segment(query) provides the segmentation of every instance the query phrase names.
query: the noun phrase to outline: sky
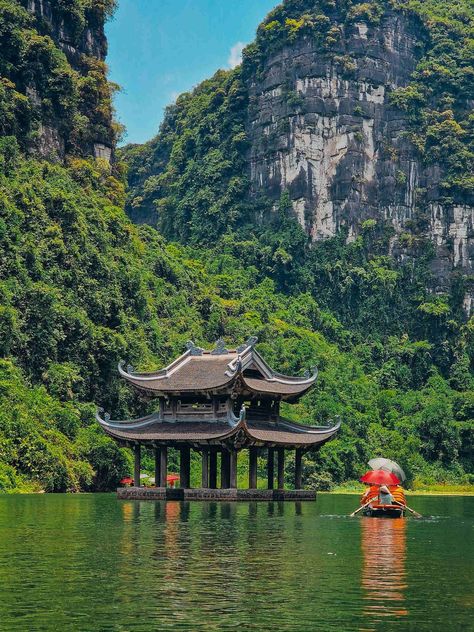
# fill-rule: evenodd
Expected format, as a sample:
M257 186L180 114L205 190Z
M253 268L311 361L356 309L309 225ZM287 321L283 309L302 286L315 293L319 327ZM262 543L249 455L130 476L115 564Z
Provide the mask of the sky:
M270 10L278 4L277 0L119 0L119 6L113 18L106 26L109 48L107 60L110 80L119 84L123 90L114 97L118 120L128 128L123 143L142 143L156 135L166 106L174 101L179 94L189 90L221 68L231 68L240 62L242 46L253 41L257 26Z

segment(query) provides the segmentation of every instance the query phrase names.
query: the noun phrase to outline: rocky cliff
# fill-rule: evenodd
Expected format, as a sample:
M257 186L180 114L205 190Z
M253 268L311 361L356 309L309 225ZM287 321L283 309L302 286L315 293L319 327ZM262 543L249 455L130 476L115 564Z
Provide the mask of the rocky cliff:
M460 283L466 313L471 313L474 294L471 277L474 260L474 145L471 115L473 102L473 60L468 43L473 31L473 9L469 2L461 2L455 11L436 0L421 5L411 0L375 0L363 3L353 0L287 0L270 14L258 29L256 41L245 49L243 67L221 80L217 74L212 85L203 84L192 95L185 95L170 108L159 135L142 148L133 147L124 152L131 165L129 213L135 221L156 222L171 238L203 240L225 230L271 223L283 193L289 194L294 215L313 244L345 233L347 244L355 240L368 221L380 233L390 234L385 250L399 262L410 262L431 249L432 290L436 293L449 292L454 278ZM220 171L220 191L208 174L218 155L226 166ZM210 219L206 232L199 230ZM202 186L194 191L196 179Z
M72 0L66 3L59 0L11 0L0 5L0 35L3 53L0 64L0 106L3 116L0 122L0 132L5 136L16 136L25 150L49 159L63 160L67 154L100 157L110 161L117 131L112 119L111 93L114 87L107 82L105 60L107 44L104 32L104 21L113 8L113 0L90 2L86 0Z
M266 59L264 65L248 78L251 108L246 127L250 143L248 168L253 196L265 195L277 201L285 189L289 191L296 217L313 242L332 237L345 227L348 241L355 239L364 220L388 221L394 229L389 251L401 259L410 256L411 250L406 247L407 237L421 217L425 218L422 233L431 240L437 251L432 263L439 291L448 290L452 270L472 271L474 260L474 207L470 204L448 200L440 185L445 175L445 168L441 163L425 164L407 133L410 127L408 114L392 103L390 96L398 89L407 87L427 45L427 35L418 17L388 10L375 25L362 21L338 26L338 42L322 54L320 42L313 37L305 36L288 44ZM474 294L467 288L464 308L470 313Z

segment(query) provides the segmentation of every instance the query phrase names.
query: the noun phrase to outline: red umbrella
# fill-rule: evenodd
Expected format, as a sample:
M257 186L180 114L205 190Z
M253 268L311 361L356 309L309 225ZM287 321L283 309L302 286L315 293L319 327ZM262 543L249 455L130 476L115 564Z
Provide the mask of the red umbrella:
M180 477L178 475L174 474L168 474L166 478L167 482L168 483L169 483L171 487L174 487L174 483L179 480Z
M400 483L400 480L394 473L383 470L370 470L360 478L361 482L368 483L376 485L396 485Z
M130 477L125 477L120 480L120 484L126 485L130 485L133 483L133 479Z

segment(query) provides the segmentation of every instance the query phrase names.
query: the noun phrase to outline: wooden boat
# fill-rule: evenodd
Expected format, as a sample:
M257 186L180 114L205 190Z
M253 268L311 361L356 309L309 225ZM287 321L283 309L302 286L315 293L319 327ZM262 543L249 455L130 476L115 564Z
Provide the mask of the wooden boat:
M374 517L397 518L403 517L405 512L405 507L395 504L386 504L372 503L363 509L363 514L367 516Z

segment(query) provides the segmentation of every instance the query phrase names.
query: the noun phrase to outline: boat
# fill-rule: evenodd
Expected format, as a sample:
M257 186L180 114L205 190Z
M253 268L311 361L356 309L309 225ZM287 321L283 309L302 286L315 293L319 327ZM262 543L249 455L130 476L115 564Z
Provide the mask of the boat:
M404 516L406 504L405 495L403 489L400 485L401 481L405 480L405 474L400 466L395 462L388 459L379 458L369 460L369 464L373 469L362 476L360 480L370 487L366 491L361 498L361 507L363 515L374 517L399 518Z
M369 460L369 464L373 469L365 473L359 480L369 486L360 499L360 507L350 514L351 517L360 514L371 517L394 518L404 517L407 510L417 518L422 518L421 514L407 506L404 491L400 484L406 480L406 475L398 463L389 459L380 457Z
M364 508L362 513L366 516L372 517L393 518L399 518L405 516L405 508L399 505L393 504L387 504L373 503Z

